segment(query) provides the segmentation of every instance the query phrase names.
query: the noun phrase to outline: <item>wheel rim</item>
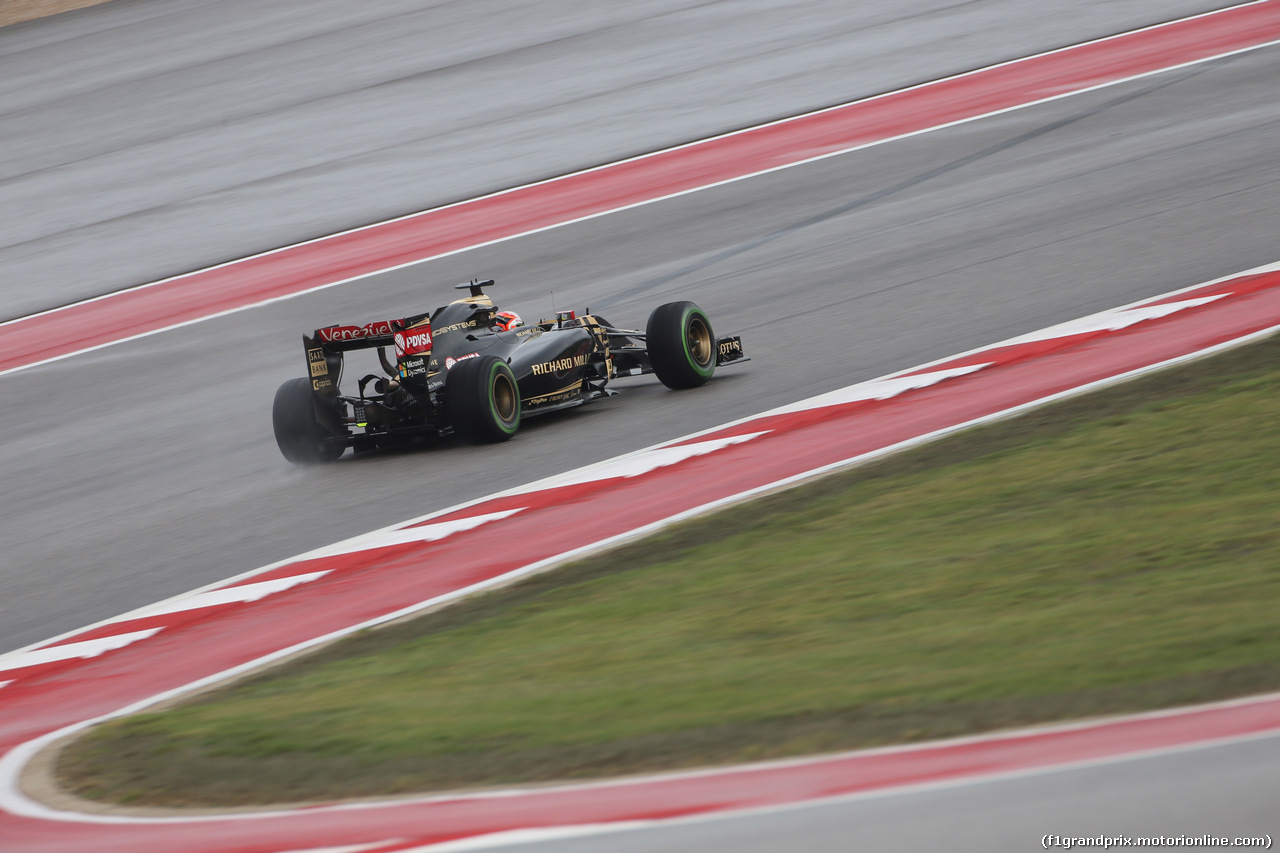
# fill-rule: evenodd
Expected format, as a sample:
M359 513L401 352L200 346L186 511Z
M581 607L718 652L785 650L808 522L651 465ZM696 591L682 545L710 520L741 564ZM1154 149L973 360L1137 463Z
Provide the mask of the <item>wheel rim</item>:
M690 321L687 328L687 349L698 366L705 367L711 362L713 351L713 342L710 330L706 322L699 317L695 316Z
M504 423L511 423L517 415L519 402L511 379L503 372L498 372L494 379L493 393L494 411Z

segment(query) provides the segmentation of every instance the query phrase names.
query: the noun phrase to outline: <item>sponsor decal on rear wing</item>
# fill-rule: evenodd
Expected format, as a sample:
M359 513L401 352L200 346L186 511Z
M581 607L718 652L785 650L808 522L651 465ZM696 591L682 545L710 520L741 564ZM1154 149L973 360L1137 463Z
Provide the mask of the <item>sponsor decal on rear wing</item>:
M334 396L338 393L337 384L342 372L343 358L341 352L331 350L315 338L304 335L303 340L308 366L308 371L313 391Z
M433 345L431 329L428 323L403 332L397 331L394 335L393 339L398 360L403 360L407 357L423 355L431 352Z
M393 332L392 323L401 321L387 321L371 322L363 326L345 325L336 325L315 330L315 337L320 343L333 345L352 344L370 346L390 343Z
M424 326L430 335L429 312L402 319L395 319L372 322L360 326L339 324L317 329L313 338L328 350L337 351L393 345L395 333L408 329L416 330L420 326Z

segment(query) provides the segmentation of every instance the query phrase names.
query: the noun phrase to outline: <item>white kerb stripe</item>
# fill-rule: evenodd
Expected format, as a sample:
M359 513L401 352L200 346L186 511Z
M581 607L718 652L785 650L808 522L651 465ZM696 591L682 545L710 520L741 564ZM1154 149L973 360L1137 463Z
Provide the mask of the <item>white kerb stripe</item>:
M296 561L310 560L414 542L438 541L456 533L469 530L491 521L503 519L520 512L523 508L518 508L433 524L379 531L359 536L301 555Z
M399 844L403 844L405 840L396 838L377 842L338 846L332 846L320 848L301 848L278 851L278 853L362 853Z
M692 458L714 452L729 446L749 441L770 431L764 431L727 437L698 443L656 448L598 463L564 474L542 480L521 491L536 491L615 478L630 478Z
M85 641L45 647L19 653L14 653L0 657L0 672L64 660L95 657L107 651L120 648L149 637L163 629L158 627L129 633Z
M545 842L576 837L646 828L654 825L658 821L648 820L633 820L608 823L529 828L499 831L471 837L403 849L398 853L457 853L538 842Z
M864 401L889 399L911 390L928 387L948 379L972 373L990 366L991 362L937 371L866 382L840 389L765 412L757 417L761 418Z
M211 607L228 603L256 601L268 595L311 581L328 574L331 569L260 582L222 588L177 598L139 609L115 618L111 622L126 621Z
M1044 329L1005 341L995 346L1002 347L1101 331L1116 331L1146 320L1161 318L1183 310L1212 302L1232 294L1223 293L1169 303L1143 306L1122 310L1105 312Z
M1007 340L986 349L988 350L1103 331L1117 331L1147 320L1156 319L1218 300L1231 294L1225 293L1167 303L1105 312L1054 326ZM929 386L944 380L974 372L993 363L986 363L957 368L872 381L837 390L763 413L759 418L863 401L888 399L904 392Z

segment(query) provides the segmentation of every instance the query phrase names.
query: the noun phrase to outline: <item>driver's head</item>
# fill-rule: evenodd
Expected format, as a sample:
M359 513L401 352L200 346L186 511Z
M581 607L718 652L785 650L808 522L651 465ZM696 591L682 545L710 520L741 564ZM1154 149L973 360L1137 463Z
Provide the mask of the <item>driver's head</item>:
M509 331L520 326L525 325L518 314L508 311L504 311L494 314L491 323L491 328L497 332Z

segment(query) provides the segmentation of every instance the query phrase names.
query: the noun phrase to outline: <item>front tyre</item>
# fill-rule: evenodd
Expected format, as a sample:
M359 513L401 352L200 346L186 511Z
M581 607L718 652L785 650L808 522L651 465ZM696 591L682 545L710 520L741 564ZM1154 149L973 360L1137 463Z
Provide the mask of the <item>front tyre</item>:
M341 444L327 443L323 440L330 434L317 420L311 384L305 377L286 381L277 390L273 405L273 428L277 444L283 456L290 462L296 464L312 464L331 461L339 457L345 449Z
M521 403L516 379L507 363L493 355L458 362L447 374L446 387L450 424L459 436L478 443L488 443L505 441L513 437L519 428L521 417Z
M693 302L681 301L660 305L650 315L646 328L646 336L649 359L655 373L663 384L674 389L697 387L707 382L714 374L716 359L716 340L709 320L704 312Z

